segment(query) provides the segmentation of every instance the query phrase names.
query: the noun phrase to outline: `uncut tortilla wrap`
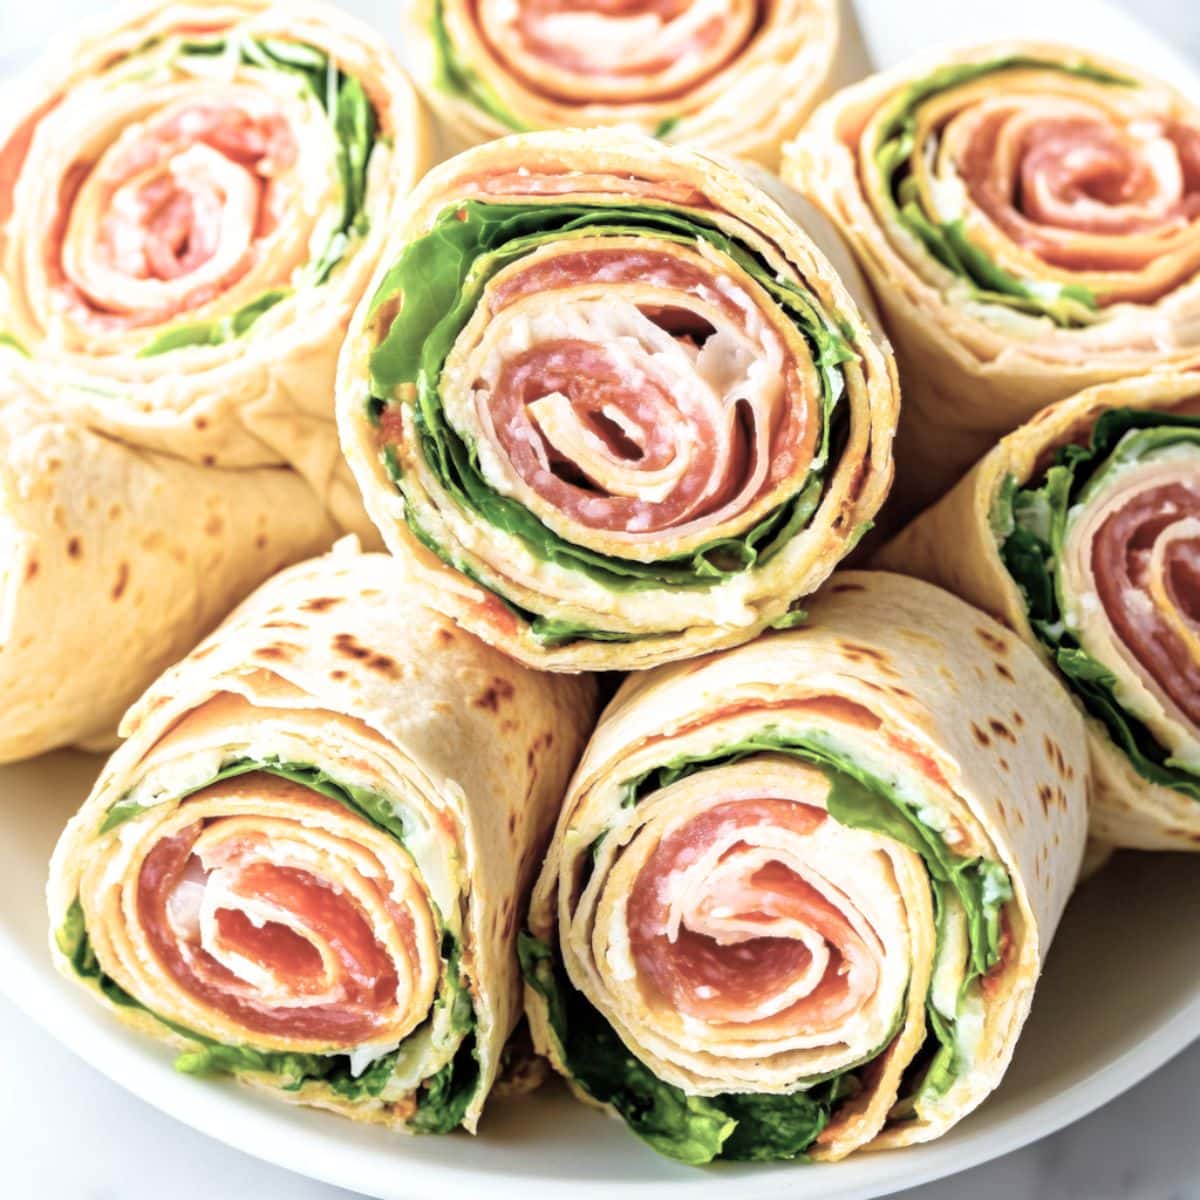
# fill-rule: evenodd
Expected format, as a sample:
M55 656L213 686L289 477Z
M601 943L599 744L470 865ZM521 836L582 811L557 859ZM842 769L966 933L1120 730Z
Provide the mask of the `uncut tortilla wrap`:
M181 1070L225 1069L281 1098L408 1130L441 1131L461 1122L473 1131L499 1065L501 1050L520 1014L520 986L513 948L526 894L590 720L593 690L589 680L541 677L509 661L422 606L399 564L383 554L362 555L344 541L331 554L284 571L251 596L216 632L150 688L122 723L123 742L55 849L48 894L56 963L129 1025L182 1050ZM358 945L350 927L313 905L349 894L396 971L396 1001L381 983L355 1002L355 977L337 964L315 998L305 974L288 974L291 959L224 924L238 910L279 938L289 927L324 953ZM251 1012L226 1012L169 971L170 954L152 939L164 936L170 945L199 946L251 982L218 975L221 988L247 999ZM172 874L165 919L145 919L160 873L156 857L203 823L182 878ZM318 781L312 786L267 773L231 774L230 763L281 764ZM368 1027L311 1022L316 998L324 998L342 1022L369 1016ZM281 894L278 873L262 875L263 862L310 881ZM440 1078L459 1106L437 1108ZM311 789L341 788L341 804ZM399 908L414 933L405 950ZM217 1044L216 1058L189 1030ZM390 1074L385 1087L375 1075L382 1061ZM381 822L400 822L403 840Z
M1048 408L1002 440L948 495L918 518L876 556L877 565L936 582L995 616L1048 659L1048 650L1031 626L1024 594L1006 566L990 518L1007 478L1022 487L1044 472L1059 448L1069 443L1085 444L1097 420L1106 412L1123 409L1196 413L1200 375L1166 371L1095 387ZM1092 760L1091 831L1101 843L1147 849L1197 849L1200 845L1200 802L1170 787L1155 784L1138 773L1100 720L1091 716L1086 721Z
M615 131L521 134L467 152L431 171L415 192L352 326L338 369L338 410L343 446L375 523L393 552L409 557L431 584L432 603L522 662L554 670L636 669L747 640L787 615L792 601L817 587L870 525L887 492L898 397L892 359L843 249L833 251L851 275L843 278L805 232L827 225L811 208L761 171ZM804 288L820 311L821 337L839 339L849 357L827 367L840 389L833 434L817 433L825 392L807 336L758 276L699 236L669 236L636 225L621 235L545 233L534 250L511 258L464 301L483 253L443 243L491 226L505 205L527 206L529 223L552 221L564 204L603 214L613 206L695 223L752 248L772 270L771 286ZM695 579L688 559L799 509L809 495L815 505L796 526L784 522L770 558L746 551L740 568L708 563ZM430 450L430 411L471 458L487 504L507 506L491 519L445 473L464 469ZM642 309L694 316L709 333L701 348L646 318ZM527 446L533 455L558 455L594 482L590 495L548 469L519 465ZM562 392L551 352L561 338L590 364L561 372L564 388L607 388L602 401ZM719 471L723 473L681 517L665 515L694 471ZM531 356L534 372L514 418L493 416L515 394L508 382ZM640 457L605 443L592 426L598 416L647 449ZM436 369L420 361L447 322L461 321ZM750 456L741 449L737 412L748 413L746 439L768 439ZM463 265L457 293L433 272ZM618 516L589 524L592 499ZM775 432L785 419L803 423L794 439ZM411 271L414 315L408 316L403 282ZM695 285L674 284L670 271L698 275ZM656 255L654 269L640 265L640 254ZM379 370L405 377L377 383Z
M331 403L336 359L351 314L375 265L395 207L429 162L428 120L404 71L372 30L319 1L223 0L214 4L140 2L87 24L79 34L57 44L35 73L11 88L0 129L0 353L11 359L15 383L29 398L135 447L166 452L196 464L238 467L290 465L308 480L340 526L370 541L374 534L337 446ZM175 50L186 40L314 49L363 90L376 122L358 215L321 283L303 274L332 247L345 193L333 121L293 71L232 62L228 53L179 57ZM164 247L156 240L164 199L146 188L172 186L209 258L196 262L168 228L161 236L183 258L160 265ZM249 135L232 116L193 136L172 124L180 111L218 112L231 103L261 122ZM255 137L284 139L252 173L243 158L262 149ZM222 340L206 345L194 332L168 350L161 339L199 328ZM148 147L160 156L148 166L135 156ZM255 317L248 315L267 297L276 298ZM242 328L236 337L221 322Z
M929 53L848 88L822 105L784 155L783 177L814 200L841 229L871 282L896 348L905 384L905 413L897 439L897 487L894 506L909 516L944 493L995 441L1046 405L1089 386L1194 358L1200 350L1200 231L1192 160L1200 143L1200 115L1195 102L1134 68L1063 47L1020 42ZM1068 287L1054 302L1071 311L1066 323L980 300L960 274L948 269L886 203L870 172L873 144L888 108L915 82L1011 55L1068 65L1074 71L1110 73L1126 82L1104 85L1077 72L1017 70L991 74L949 87L916 110L919 136L938 137L941 148L922 169L921 207L932 221L962 215L971 245L1034 289ZM1086 130L1081 171L1093 161L1104 138L1117 139L1108 170L1131 180L1144 163L1156 183L1144 201L1136 187L1124 205L1082 179L1074 191L1038 193L1053 210L1042 225L1029 197L1033 180L1076 169L1068 153L1048 147L1028 167L1018 137L1027 105L1033 137L1040 118L1048 130L1057 116L1078 117ZM1014 209L985 210L965 189L959 163L975 114L1001 112L1011 99L1013 140L986 168L1009 173L996 187ZM1048 262L1008 231L1011 225L1030 238L1044 236L1071 258ZM1070 289L1081 287L1099 297L1100 309L1081 313ZM948 150L942 122L963 132ZM1034 173L1019 187L1010 181L1021 169ZM1135 221L1132 232L1121 230L1120 220Z
M68 418L51 416L5 388L0 371L0 691L5 696L0 761L12 761L64 745L110 746L121 713L155 675L190 649L244 595L281 567L323 550L336 534L314 491L294 472L284 467L205 468L167 454L134 447Z
M667 17L650 9L609 12L599 6L556 13L543 4L535 12L493 3L473 7L460 0L407 0L402 6L405 56L455 151L520 130L621 126L677 143L735 154L775 169L783 141L794 134L818 100L861 76L869 67L852 9L840 0L784 0L761 9L745 0L684 4ZM723 33L694 55L686 53L687 41L703 34L694 26L698 13L705 13L709 34L718 23ZM548 37L542 45L521 36L524 22L535 21ZM618 55L605 39L606 33L629 41Z
M536 1042L583 1100L608 1100L652 1144L670 1142L679 1127L711 1131L704 1156L686 1142L677 1157L703 1163L721 1143L733 1158L812 1156L820 1159L935 1139L980 1103L1002 1079L1032 999L1037 978L1083 857L1086 828L1086 747L1082 723L1061 686L1018 639L950 594L914 580L878 572L839 572L813 600L807 625L730 651L631 677L604 713L571 785L530 910L526 963L527 1005ZM785 747L804 745L885 780L957 856L1001 864L1011 889L1002 904L1001 949L959 1006L965 1061L946 1089L889 1120L906 1067L925 1039L925 1004L960 996L963 971L940 966L929 871L915 852L873 827L822 818L840 784ZM763 1153L795 1113L797 1084L821 1095L822 1080L849 1068L858 1070L858 1087L835 1099L812 1140ZM592 1079L572 1069L587 1060L587 1042L606 1031L616 1046L603 1057L629 1053L659 1081L650 1102L645 1074L618 1088L591 1063ZM880 966L873 986L826 1019L819 1001L861 971L860 937ZM825 898L795 915L781 869ZM760 1134L738 1132L756 1117L744 1094L773 1105ZM808 816L736 816L773 803ZM580 991L595 1011L574 1042ZM801 939L808 952L797 960L790 939ZM827 906L855 927L852 937Z

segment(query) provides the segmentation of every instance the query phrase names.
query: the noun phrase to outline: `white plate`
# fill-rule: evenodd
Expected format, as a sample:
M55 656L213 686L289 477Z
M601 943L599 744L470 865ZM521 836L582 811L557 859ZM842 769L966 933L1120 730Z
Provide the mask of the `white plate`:
M43 892L46 864L58 830L86 793L98 760L66 752L0 771L6 833L0 841L0 988L49 1032L102 1072L174 1117L243 1151L328 1182L388 1200L455 1194L519 1200L638 1200L789 1197L793 1200L875 1197L959 1171L1044 1136L1094 1109L1145 1077L1200 1034L1200 863L1184 856L1122 856L1075 895L1056 941L1013 1065L1002 1087L983 1107L936 1144L862 1157L832 1166L723 1166L698 1172L661 1159L616 1123L571 1102L558 1087L488 1113L480 1138L407 1138L279 1104L228 1082L196 1080L173 1072L170 1053L126 1032L82 992L57 976L47 959ZM1111 6L1079 0L995 0L984 13L958 0L859 0L865 44L880 65L933 43L1015 35L1069 40L1140 63L1200 93L1200 79L1178 55ZM346 4L388 30L396 0ZM61 26L66 8L86 12L91 0L68 0L49 13Z

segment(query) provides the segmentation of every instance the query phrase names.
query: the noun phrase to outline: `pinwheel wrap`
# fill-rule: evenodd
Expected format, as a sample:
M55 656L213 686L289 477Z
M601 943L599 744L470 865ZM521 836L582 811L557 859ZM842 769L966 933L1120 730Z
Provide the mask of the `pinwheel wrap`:
M417 79L459 150L515 131L618 125L675 142L736 154L775 168L783 141L794 133L819 99L859 75L866 65L853 20L844 20L839 0L590 0L582 5L554 0L481 0L404 0L404 49Z
M0 133L0 265L3 277L0 329L11 352L28 359L25 383L41 403L77 415L102 433L195 462L240 467L288 463L305 475L345 526L363 527L352 483L339 464L331 410L334 369L349 317L374 269L393 211L425 164L426 133L417 100L404 73L371 32L325 4L232 0L215 4L147 4L93 27L45 63Z
M1082 859L1086 832L1086 746L1081 719L1060 685L1032 652L992 619L926 583L884 573L840 572L814 598L808 624L731 651L629 678L606 711L574 776L534 898L521 948L534 1039L583 1100L609 1108L655 1148L685 1162L841 1157L937 1138L983 1100L1004 1074L1033 996L1035 983Z
M1092 761L1092 834L1099 842L1148 849L1200 850L1200 373L1166 371L1087 390L1048 409L1004 439L949 493L883 550L878 562L943 585L1002 620L1053 665L1085 710Z
M146 685L277 567L327 549L340 527L376 539L339 448L333 411L335 362L352 313L374 268L393 212L426 158L424 119L406 75L370 32L324 4L235 0L212 4L141 4L103 19L50 56L33 78L13 90L0 121L0 406L4 407L5 519L22 552L0 562L0 690L21 696L0 739L0 758L26 755L83 738L110 738L121 713ZM44 460L29 458L30 435L11 431L44 420ZM94 655L97 621L113 635L121 658ZM39 612L49 620L33 643L20 645ZM15 563L28 552L41 573L26 580ZM71 586L45 603L51 579ZM135 507L158 533L129 520ZM62 456L47 447L69 439Z
M854 85L823 105L785 155L784 177L812 198L842 230L874 287L905 378L905 413L897 443L897 497L910 511L939 496L993 443L1044 406L1089 386L1200 355L1200 109L1167 86L1121 64L1055 46L1018 43L993 45L922 59Z
M525 663L563 670L636 668L747 640L771 624L795 620L792 603L817 587L869 526L887 491L898 396L891 358L837 273L785 211L787 190L706 157L627 134L596 132L521 134L468 152L432 171L417 190L353 324L339 367L338 410L345 451L384 541L431 580L431 603Z
M49 901L55 961L127 1024L178 1049L177 1068L191 1073L228 1072L283 1099L415 1132L474 1129L522 1004L515 944L527 892L591 718L592 691L584 679L537 677L413 600L395 560L340 545L331 555L288 569L255 593L214 634L156 682L127 715L122 731L128 739L106 764L89 798L63 834L52 861Z

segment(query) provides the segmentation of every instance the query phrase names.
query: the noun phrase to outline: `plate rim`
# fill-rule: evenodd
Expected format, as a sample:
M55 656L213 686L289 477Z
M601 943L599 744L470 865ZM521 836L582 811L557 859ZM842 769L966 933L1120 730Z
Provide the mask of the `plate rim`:
M0 991L23 1015L74 1056L132 1096L219 1143L301 1177L383 1198L423 1196L432 1187L472 1180L486 1172L404 1156L400 1141L394 1159L397 1189L380 1192L376 1153L363 1154L349 1141L340 1155L328 1154L328 1142L337 1138L335 1119L328 1114L301 1114L328 1124L333 1132L311 1139L306 1136L298 1112L228 1080L208 1084L228 1094L197 1094L195 1080L163 1073L161 1049L116 1024L111 1015L45 964L37 965L14 933L0 922ZM847 1164L813 1167L778 1165L768 1174L731 1173L719 1167L669 1179L564 1180L497 1174L504 1193L519 1185L523 1197L570 1195L580 1200L651 1200L661 1200L667 1191L685 1193L690 1200L727 1200L733 1188L740 1200L775 1200L796 1191L790 1171L822 1171L822 1200L868 1200L956 1175L1038 1142L1099 1109L1150 1076L1200 1038L1200 987L1140 1042L1060 1090L1037 1099L997 1127L984 1126L948 1144L937 1141L923 1145L921 1163L864 1181ZM1145 48L1155 51L1142 65L1200 95L1200 67L1139 19L1134 5L1119 7L1107 0L1071 0L1075 9L1091 8L1114 26L1138 32L1136 55ZM857 1157L858 1164L885 1159L903 1165L912 1149ZM869 27L866 10L895 0L856 0L858 25ZM13 59L3 58L0 67L11 68ZM1091 45L1094 39L1081 35L1080 44Z

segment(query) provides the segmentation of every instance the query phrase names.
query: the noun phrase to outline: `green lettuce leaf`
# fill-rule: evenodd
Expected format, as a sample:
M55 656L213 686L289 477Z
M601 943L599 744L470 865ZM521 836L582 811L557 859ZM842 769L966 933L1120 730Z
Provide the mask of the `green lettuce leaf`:
M801 1158L826 1125L837 1102L857 1089L857 1081L847 1073L791 1095L725 1094L712 1097L695 1096L657 1078L650 1069L629 1052L607 1021L567 979L554 950L524 930L519 936L518 951L525 980L546 1002L551 1029L573 1081L598 1102L610 1105L638 1136L663 1155L691 1165L703 1165L718 1159L757 1161Z
M465 99L509 129L518 132L528 131L532 128L521 121L506 108L491 85L459 57L446 25L443 0L435 0L430 29L435 55L435 86L444 93Z
M396 811L391 801L384 795L336 780L320 769L309 765L286 762L275 757L256 758L240 757L225 764L215 776L176 795L175 800L181 800L216 783L252 772L261 771L299 784L339 802L353 812L364 817L404 844L405 832L402 815ZM150 807L124 796L110 807L97 833L105 834Z
M837 325L802 287L780 278L746 248L698 218L674 210L637 205L597 208L581 205L504 205L469 201L442 212L428 233L410 243L384 278L371 303L372 314L401 292L405 301L370 358L371 394L366 406L372 419L402 390L417 392L413 415L424 459L454 502L521 540L537 557L583 574L615 591L678 588L703 589L764 564L806 526L821 499L825 469L834 451L834 422L844 388L841 366L856 356ZM495 492L482 476L477 449L448 424L437 392L442 368L455 340L473 313L486 283L498 270L548 242L588 236L616 236L643 233L684 245L703 240L731 257L760 283L789 314L809 343L822 383L822 435L813 469L804 486L740 537L719 539L689 554L647 563L601 554L561 538L521 503ZM572 636L621 641L627 634L536 621L533 632L551 645ZM427 532L415 527L410 514L408 521L415 535L446 559ZM393 456L388 471L403 494L405 481Z
M962 219L939 222L921 208L917 189L907 167L914 152L924 151L915 145L918 108L931 97L990 75L1011 70L1032 69L1056 71L1106 86L1136 87L1136 80L1113 73L1081 59L1062 62L1022 55L1010 55L980 62L947 65L910 84L894 99L882 124L873 157L876 169L900 221L944 267L970 282L975 299L1048 318L1061 327L1078 327L1094 320L1099 304L1096 294L1082 285L1019 277L999 265L968 238Z
M1089 443L1064 446L1038 486L1020 488L1014 479L1006 479L992 507L991 522L1005 566L1021 591L1032 628L1087 711L1103 723L1115 744L1126 754L1136 772L1149 781L1200 800L1200 775L1174 762L1142 722L1123 708L1116 696L1117 678L1104 666L1091 657L1065 625L1057 571L1070 510L1103 484L1108 471L1173 444L1190 443L1200 447L1200 418L1145 410L1115 409L1104 413L1095 425Z
M288 296L290 292L278 289L266 293L233 313L211 322L174 326L163 331L138 352L138 358L150 357L188 346L214 346L238 339L255 323L260 316Z

